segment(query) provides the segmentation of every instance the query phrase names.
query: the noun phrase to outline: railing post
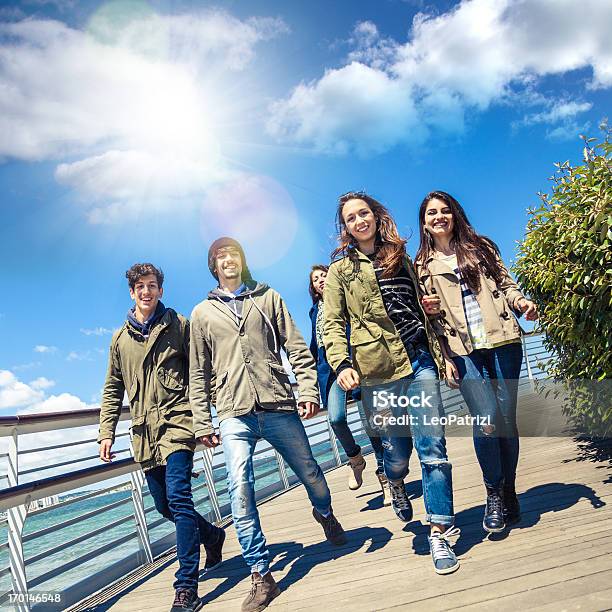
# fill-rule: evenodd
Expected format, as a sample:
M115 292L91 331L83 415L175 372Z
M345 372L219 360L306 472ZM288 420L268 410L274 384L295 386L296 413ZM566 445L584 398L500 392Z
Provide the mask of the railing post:
M338 447L337 439L333 430L330 423L329 418L326 418L328 433L333 456L337 466L340 466L342 463ZM347 418L348 416L348 410L347 412Z
M25 559L22 541L23 530L27 513L27 504L8 508L8 541L13 593L17 595L27 595L28 589L25 567ZM18 451L18 431L15 427L9 440L8 465L8 481L9 487L17 486L19 482ZM31 606L26 602L19 603L19 596L14 605L19 612L29 612Z
M132 491L131 490L134 509L135 520L141 546L145 556L147 563L153 563L153 558L145 512L143 494L143 490L144 476L141 469L131 472L130 476Z
M209 449L207 448L202 450L202 454L204 473L208 491L208 495L212 510L215 517L215 522L220 522L222 517L215 485L214 476L213 465L214 449Z
M283 489L286 490L289 488L289 482L287 473L285 463L283 458L278 451L274 450L278 467L280 478L283 485Z

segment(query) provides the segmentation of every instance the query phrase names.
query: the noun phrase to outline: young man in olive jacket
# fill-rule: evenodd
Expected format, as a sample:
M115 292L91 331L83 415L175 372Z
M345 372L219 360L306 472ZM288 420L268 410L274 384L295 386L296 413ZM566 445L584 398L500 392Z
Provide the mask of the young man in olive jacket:
M209 269L220 284L192 311L189 388L194 417L195 434L208 448L222 443L226 462L233 519L243 556L251 570L252 588L242 605L242 612L262 611L281 592L269 570L269 554L259 520L255 497L253 457L256 442L263 438L281 455L304 485L313 506L313 516L322 525L327 539L338 546L346 542L344 531L332 512L330 492L321 469L315 461L300 417L309 419L319 411L315 362L305 342L280 295L268 286L251 280L241 245L231 238L220 238L213 243L208 254ZM297 402L281 359L281 349L285 349L296 376L299 394ZM220 422L220 436L215 433L210 409L213 380L216 412Z
M163 293L163 273L150 263L133 265L126 273L131 297L136 305L128 311L126 323L113 335L110 350L109 363L100 412L100 458L108 463L114 456L111 452L125 391L128 396L132 421L134 459L142 465L157 510L166 518L175 523L179 566L174 587L176 591L171 612L197 611L203 606L197 594L201 543L207 552L206 569L211 569L220 563L225 532L207 521L195 511L191 491L191 479L195 441L187 388L189 348L189 322L173 310L165 308L160 299Z

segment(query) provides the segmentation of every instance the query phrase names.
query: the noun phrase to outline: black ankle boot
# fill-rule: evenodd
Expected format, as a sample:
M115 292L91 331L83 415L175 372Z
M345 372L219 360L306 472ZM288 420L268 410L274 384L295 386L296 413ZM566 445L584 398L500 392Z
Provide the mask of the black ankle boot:
M503 511L504 507L503 502L503 490L501 487L497 488L486 486L487 496L485 512L483 519L483 526L484 530L490 533L499 533L505 529L505 523Z
M516 494L515 487L512 485L504 485L503 492L503 499L504 505L503 514L506 525L514 524L520 521L521 517L521 513L519 501Z

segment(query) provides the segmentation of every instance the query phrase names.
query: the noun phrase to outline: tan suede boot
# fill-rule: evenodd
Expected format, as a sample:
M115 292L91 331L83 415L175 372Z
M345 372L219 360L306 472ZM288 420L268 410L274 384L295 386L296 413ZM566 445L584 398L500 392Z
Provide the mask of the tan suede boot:
M251 574L252 583L250 591L243 603L241 608L242 612L260 612L266 608L271 602L275 598L280 595L281 591L270 572L263 576L256 571Z
M366 462L360 451L356 456L349 458L349 474L348 485L350 490L357 490L363 485L363 472L366 466Z
M384 473L376 473L377 477L379 481L382 491L383 497L383 506L391 506L391 497L388 480Z

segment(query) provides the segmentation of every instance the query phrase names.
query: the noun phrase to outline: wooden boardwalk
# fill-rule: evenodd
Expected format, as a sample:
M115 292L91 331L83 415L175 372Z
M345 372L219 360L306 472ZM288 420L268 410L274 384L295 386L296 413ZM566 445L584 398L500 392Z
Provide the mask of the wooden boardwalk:
M312 518L309 502L301 486L260 506L261 521L273 559L270 567L284 592L269 607L270 612L309 611L443 610L469 608L476 610L603 610L612 608L612 480L609 462L571 438L522 438L517 488L523 512L523 521L508 532L487 540L481 526L483 507L483 485L470 438L449 437L448 446L453 468L456 521L462 532L455 548L462 565L456 573L442 577L434 573L428 550L418 459L413 455L408 483L416 515L409 525L398 521L390 507L382 507L380 491L374 472L373 456L369 456L363 488L353 493L346 488L347 468L342 467L327 474L336 513L348 534L349 542L338 550L322 540L322 529ZM200 580L200 592L206 612L237 612L251 585L232 525L228 526L223 565ZM159 611L170 609L175 561L104 608L119 611Z

